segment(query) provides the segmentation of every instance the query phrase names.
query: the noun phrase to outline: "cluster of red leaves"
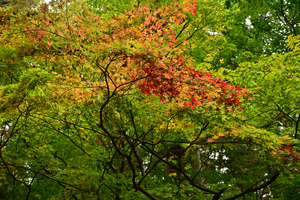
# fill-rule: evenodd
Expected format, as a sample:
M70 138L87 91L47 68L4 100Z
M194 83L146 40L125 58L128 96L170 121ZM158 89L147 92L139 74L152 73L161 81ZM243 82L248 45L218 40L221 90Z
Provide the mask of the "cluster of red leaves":
M282 159L291 160L294 158L291 158L291 156L297 159L300 159L300 157L296 154L297 153L293 151L293 147L287 146L283 147L279 147L279 148L281 151L281 152L277 154L287 156Z
M238 98L240 96L246 96L250 97L250 91L239 86L229 84L218 78L213 78L211 74L206 72L202 73L196 70L191 66L188 67L180 55L170 60L167 65L163 65L159 64L164 62L162 57L160 57L156 60L151 59L148 55L139 54L133 56L138 66L143 60L142 70L146 78L139 86L143 93L148 95L153 94L159 96L162 102L167 99L171 101L174 99L182 103L182 106L190 108L195 108L201 105L205 101L216 101L220 104L224 103L231 106L241 104Z

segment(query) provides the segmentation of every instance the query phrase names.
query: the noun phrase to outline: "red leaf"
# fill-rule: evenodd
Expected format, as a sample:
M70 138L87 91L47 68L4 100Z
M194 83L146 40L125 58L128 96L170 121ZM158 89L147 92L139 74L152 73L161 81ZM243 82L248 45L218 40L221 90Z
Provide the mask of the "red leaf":
M236 86L236 90L239 91L243 89L239 86Z
M235 97L235 103L237 104L241 104L241 103L237 97Z
M285 149L288 150L292 150L293 148L294 147L286 146Z
M211 74L207 72L204 72L204 73L207 77L211 77Z
M220 97L218 102L220 105L223 101L222 97Z

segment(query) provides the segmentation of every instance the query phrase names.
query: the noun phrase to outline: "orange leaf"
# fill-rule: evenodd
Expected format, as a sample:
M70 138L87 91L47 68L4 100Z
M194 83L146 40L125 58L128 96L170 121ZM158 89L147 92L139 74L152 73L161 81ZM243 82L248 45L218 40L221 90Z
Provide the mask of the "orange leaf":
M50 47L51 46L53 45L53 42L48 40L47 43Z
M171 47L175 44L172 42L168 42L168 46Z

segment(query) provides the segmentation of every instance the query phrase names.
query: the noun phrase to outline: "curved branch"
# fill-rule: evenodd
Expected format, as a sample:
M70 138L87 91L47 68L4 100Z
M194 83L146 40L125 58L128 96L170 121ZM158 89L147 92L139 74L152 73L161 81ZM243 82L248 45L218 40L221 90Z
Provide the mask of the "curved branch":
M234 196L230 198L225 199L227 200L233 200L245 195L246 194L252 192L254 192L263 188L264 188L269 185L277 179L277 178L280 174L279 170L278 172L277 170L271 177L270 179L259 186L258 187L254 187L254 185L249 188L246 190L237 195Z

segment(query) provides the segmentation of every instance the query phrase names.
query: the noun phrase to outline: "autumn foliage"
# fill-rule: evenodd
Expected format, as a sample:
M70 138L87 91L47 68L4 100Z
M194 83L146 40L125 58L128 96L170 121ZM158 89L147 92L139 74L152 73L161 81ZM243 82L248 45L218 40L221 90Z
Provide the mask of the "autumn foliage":
M92 199L105 194L110 198L143 198L158 199L200 196L204 199L236 199L249 193L258 191L269 186L284 169L297 171L295 166L299 159L297 151L289 142L291 138L285 135L278 135L247 121L253 109L249 105L255 101L253 91L235 83L232 77L226 77L206 67L207 62L197 63L190 53L195 47L193 38L196 33L201 32L206 41L217 39L221 34L214 36L211 30L216 27L207 19L216 9L209 1L175 1L161 6L158 1L149 2L136 6L126 12L111 17L97 14L82 1L71 1L43 4L33 8L21 1L10 7L0 9L0 47L1 75L4 81L0 82L0 112L4 116L1 122L5 131L1 131L0 164L4 166L8 176L29 190L26 196L30 196L36 180L46 185L55 182L60 189L54 192L57 198L85 197ZM244 177L252 181L237 183L236 179ZM209 177L210 172L218 175ZM171 187L172 191L165 193ZM175 190L183 191L179 194Z
M224 103L230 106L240 105L240 96L249 96L250 92L242 87L231 85L220 79L214 77L208 72L202 73L198 71L189 63L184 55L185 47L182 45L188 43L188 38L184 34L187 15L196 16L197 1L182 4L174 2L170 5L159 8L154 11L150 7L142 6L113 18L107 22L90 12L83 5L75 16L64 16L63 20L56 20L58 16L53 13L48 13L47 4L42 5L39 12L35 11L28 11L26 15L10 14L3 10L2 14L3 22L7 18L14 18L14 22L4 24L3 35L12 30L18 30L23 34L17 36L14 41L13 46L26 45L27 52L39 57L39 61L46 60L53 63L63 63L59 71L54 69L53 73L57 73L56 77L61 79L58 84L60 92L64 93L70 89L69 85L76 83L83 86L89 79L91 86L90 95L94 95L104 88L114 91L122 90L130 85L134 85L141 89L143 93L148 95L153 94L159 96L162 101L175 99L179 107L197 108L205 102L214 101L220 104ZM94 74L104 74L110 77L107 82L95 80L91 81L90 76ZM85 71L72 68L73 63L68 63L68 59L81 64ZM72 96L81 96L82 101L87 92L79 89ZM182 30L177 36L173 29L179 26ZM11 44L11 37L3 40L5 44ZM27 37L28 41L21 41L21 37ZM22 49L17 49L17 54L21 54ZM14 59L22 59L23 54ZM87 14L91 20L87 22Z

